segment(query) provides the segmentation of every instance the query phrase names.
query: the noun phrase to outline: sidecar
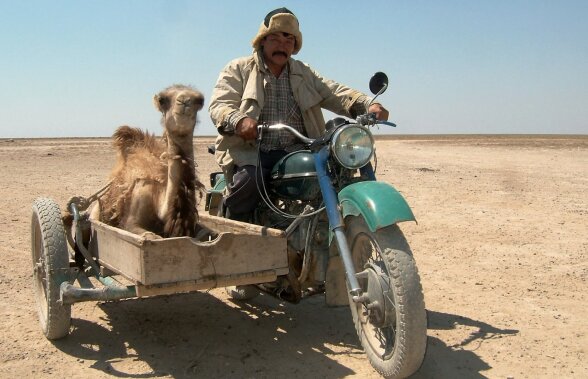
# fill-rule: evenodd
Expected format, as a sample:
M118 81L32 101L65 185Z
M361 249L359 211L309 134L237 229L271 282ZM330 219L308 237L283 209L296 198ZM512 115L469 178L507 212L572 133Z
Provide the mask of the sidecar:
M213 238L203 241L188 237L157 239L150 239L89 219L88 214L80 214L75 204L69 204L73 217L62 216L59 206L51 199L41 198L34 201L31 227L34 286L40 321L44 333L48 339L58 339L66 336L70 330L71 305L77 302L116 300L127 298L152 296L274 281L277 277L288 273L287 248L286 236L283 231L230 220L204 214L199 216L199 222L212 231Z

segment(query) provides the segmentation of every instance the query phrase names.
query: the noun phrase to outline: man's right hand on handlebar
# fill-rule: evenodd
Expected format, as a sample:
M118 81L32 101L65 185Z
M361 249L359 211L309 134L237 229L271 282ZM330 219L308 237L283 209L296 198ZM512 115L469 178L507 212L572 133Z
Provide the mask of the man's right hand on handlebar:
M383 121L387 121L389 116L389 112L382 105L378 103L375 103L371 104L368 110L368 113L374 113L376 120Z
M235 133L239 136L245 140L253 140L257 138L257 128L258 124L256 120L248 117L245 117L238 122L235 129Z

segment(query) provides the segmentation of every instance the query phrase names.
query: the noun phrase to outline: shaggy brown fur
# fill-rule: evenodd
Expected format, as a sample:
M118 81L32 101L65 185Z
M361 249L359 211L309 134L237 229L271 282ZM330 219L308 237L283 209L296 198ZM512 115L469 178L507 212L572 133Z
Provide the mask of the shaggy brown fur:
M165 131L163 138L158 138L137 128L126 126L119 127L113 135L113 143L118 153L118 160L111 174L112 184L99 200L99 209L96 213L102 222L139 234L155 234L161 237L195 236L200 229L197 223L196 192L200 193L204 186L196 178L192 138L196 120L196 114L203 106L203 95L189 87L177 85L167 88L154 98L155 105L163 114L162 121Z

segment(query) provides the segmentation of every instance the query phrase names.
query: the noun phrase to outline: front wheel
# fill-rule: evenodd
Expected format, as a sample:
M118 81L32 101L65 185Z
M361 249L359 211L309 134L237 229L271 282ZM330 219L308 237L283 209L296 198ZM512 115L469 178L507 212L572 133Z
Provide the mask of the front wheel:
M365 295L369 296L369 303L356 303L350 298L350 305L355 326L362 345L371 364L379 373L388 378L404 378L416 372L422 363L426 349L427 333L426 313L419 275L409 245L397 225L393 225L371 232L362 217L351 217L346 220L346 233L359 283Z
M62 222L61 215L58 205L52 200L47 198L40 198L34 201L31 225L31 233L34 288L40 323L46 338L52 340L64 337L69 333L71 318L71 305L66 305L61 302L60 295L60 287L61 283L68 280L69 266L69 258L64 227Z

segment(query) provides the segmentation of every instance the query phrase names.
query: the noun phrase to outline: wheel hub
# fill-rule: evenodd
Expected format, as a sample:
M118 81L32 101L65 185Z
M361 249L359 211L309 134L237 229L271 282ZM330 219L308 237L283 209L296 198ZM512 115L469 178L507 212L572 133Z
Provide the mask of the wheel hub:
M381 269L381 268L373 264L369 264L366 268L367 274L367 294L369 298L369 301L366 306L370 323L376 327L381 328L389 326L393 322L395 313L394 311L394 307L390 298L390 286L386 275Z

